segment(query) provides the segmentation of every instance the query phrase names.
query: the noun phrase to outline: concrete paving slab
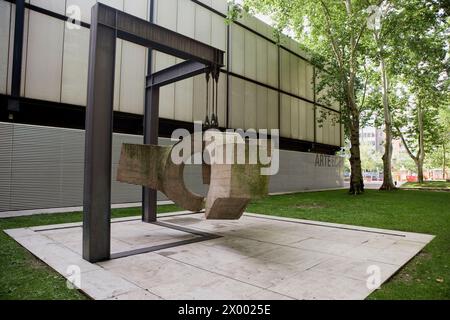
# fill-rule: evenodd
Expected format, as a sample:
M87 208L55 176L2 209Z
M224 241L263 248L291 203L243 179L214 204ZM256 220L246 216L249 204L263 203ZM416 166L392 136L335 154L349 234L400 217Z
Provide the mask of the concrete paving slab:
M206 221L201 213L178 212L161 215L159 220L167 224L213 234L220 237L152 251L93 264L81 259L81 223L75 223L42 227L7 230L8 234L33 254L65 277L69 277L68 270L69 266L79 266L81 273L81 290L94 299L128 300L137 299L149 300L160 299L263 299L363 299L376 289L367 285L369 277L373 276L373 268L377 268L380 284L386 281L430 242L434 236L414 233L252 214L246 214L240 221ZM178 241L201 237L186 230L175 230L164 225L144 224L138 216L112 220L112 252L117 253L150 247L161 244L172 244Z

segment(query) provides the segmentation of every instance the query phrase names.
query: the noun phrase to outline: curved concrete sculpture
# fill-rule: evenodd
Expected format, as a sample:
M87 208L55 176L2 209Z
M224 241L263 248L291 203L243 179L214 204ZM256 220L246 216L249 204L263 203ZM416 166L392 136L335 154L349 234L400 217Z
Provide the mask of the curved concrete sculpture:
M175 164L172 160L171 154L175 146L162 146L123 144L117 177L117 181L144 186L161 191L178 206L190 211L197 212L205 208L205 215L207 219L240 219L251 199L263 197L268 193L268 176L261 175L262 164L228 164L224 161L216 161L209 165L203 164L202 174L204 183L210 185L206 199L192 192L185 187L183 174L184 164ZM209 150L209 156L216 153L217 148L224 144L211 142L203 145ZM225 141L227 147L231 146L236 149L234 155L238 155L237 142L229 143ZM248 156L248 146L245 146L245 142L240 143L244 145L243 151ZM218 132L213 135L218 136ZM186 158L191 156L187 154Z
M173 163L170 156L173 146L138 145L130 144L123 144L121 154L117 176L118 181L132 184L145 186L162 192L177 205L187 210L195 212L202 210L204 207L204 197L191 192L185 187L183 176L184 164L177 165Z

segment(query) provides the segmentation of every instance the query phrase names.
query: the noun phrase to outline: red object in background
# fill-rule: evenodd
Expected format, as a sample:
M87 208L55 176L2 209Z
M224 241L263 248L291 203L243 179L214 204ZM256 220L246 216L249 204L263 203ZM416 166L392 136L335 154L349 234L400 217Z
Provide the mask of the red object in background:
M407 182L417 182L418 180L417 176L407 176L406 178Z

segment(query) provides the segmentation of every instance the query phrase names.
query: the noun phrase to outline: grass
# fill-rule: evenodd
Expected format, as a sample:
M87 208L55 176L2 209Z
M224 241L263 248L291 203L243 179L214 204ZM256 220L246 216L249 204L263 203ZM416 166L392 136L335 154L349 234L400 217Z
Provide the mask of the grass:
M332 191L275 196L251 203L247 211L251 212L305 219L432 234L437 236L426 248L395 275L392 279L371 295L368 299L450 299L450 194L445 192L441 193L436 192L400 190L393 192L382 192L368 189L365 194L360 196L349 196L344 190ZM66 288L64 278L40 262L4 233L0 231L0 299L86 299L81 293ZM81 213L32 216L0 220L0 230L81 221ZM113 217L134 216L140 214L140 209L113 209ZM174 206L161 206L159 212L167 212L180 210Z
M436 235L435 239L419 254L378 290L371 295L368 299L450 299L450 194L445 192L440 193L436 192L400 190L392 192L382 192L375 190L367 190L365 194L360 196L349 196L345 190L275 196L252 203L246 211L295 218L322 221L422 233Z
M422 188L441 189L446 189L450 190L450 182L442 181L425 181L424 183L412 182L408 182L404 184L403 184L401 188Z
M3 230L53 224L76 222L82 221L82 212L76 213L48 214L4 219L0 219L0 300L79 300L88 299L83 294L75 290L69 290L66 286L66 282L63 277L36 258L7 235ZM133 208L131 209L118 209L112 211L112 218L132 216L140 215L140 208ZM181 210L175 206L169 205L157 207L159 213L167 212L178 211Z

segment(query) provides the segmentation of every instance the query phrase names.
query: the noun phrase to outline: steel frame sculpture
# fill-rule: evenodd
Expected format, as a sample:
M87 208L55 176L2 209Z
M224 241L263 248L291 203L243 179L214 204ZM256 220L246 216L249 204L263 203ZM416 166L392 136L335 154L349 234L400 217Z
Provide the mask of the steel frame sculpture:
M99 3L92 8L90 38L86 124L84 191L83 240L83 259L94 262L111 259L110 241L111 231L110 225L111 211L111 168L113 121L113 108L116 38L132 42L182 59L186 61L147 76L144 121L144 144L158 144L159 96L161 87L196 75L217 70L224 66L224 52L220 50L165 28ZM143 195L143 222L156 222L156 190L144 188Z

